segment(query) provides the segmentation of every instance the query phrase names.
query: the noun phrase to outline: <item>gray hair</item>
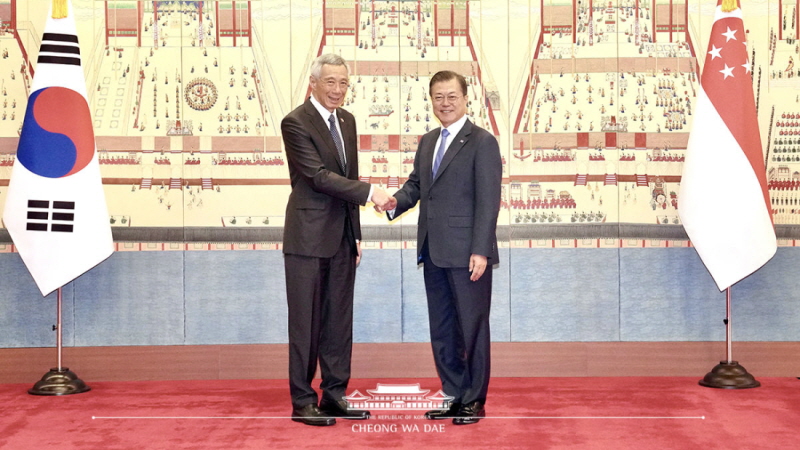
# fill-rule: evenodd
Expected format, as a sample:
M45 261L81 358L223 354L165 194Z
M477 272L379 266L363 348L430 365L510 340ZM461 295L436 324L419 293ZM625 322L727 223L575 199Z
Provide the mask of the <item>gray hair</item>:
M315 79L319 79L323 65L344 66L347 70L349 77L349 68L344 58L340 56L335 54L330 53L321 55L314 60L311 67L311 76L315 78Z

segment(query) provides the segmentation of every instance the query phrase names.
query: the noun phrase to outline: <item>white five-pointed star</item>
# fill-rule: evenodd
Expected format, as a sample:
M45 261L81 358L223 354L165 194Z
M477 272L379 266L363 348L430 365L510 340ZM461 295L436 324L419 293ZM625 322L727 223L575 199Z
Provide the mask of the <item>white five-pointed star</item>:
M712 43L712 50L708 52L708 53L712 55L712 60L718 57L722 58L720 52L722 48L719 48L715 47Z
M750 73L751 69L751 65L750 65L749 61L745 62L747 63L740 65L745 68L746 72L746 73Z
M725 33L721 33L727 38L726 41L727 42L731 40L731 39L736 40L735 33L739 30L731 30L728 26L727 28L727 32Z
M735 77L734 76L732 72L734 68L735 67L728 67L726 63L724 69L719 71L719 72L724 74L724 79L727 79L728 76L733 77Z

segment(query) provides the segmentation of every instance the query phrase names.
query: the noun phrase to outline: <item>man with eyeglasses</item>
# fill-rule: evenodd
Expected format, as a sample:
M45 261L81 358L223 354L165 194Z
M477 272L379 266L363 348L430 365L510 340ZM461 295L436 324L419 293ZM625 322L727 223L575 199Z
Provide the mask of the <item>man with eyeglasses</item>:
M496 227L500 204L502 172L502 162L497 140L491 133L473 124L467 117L467 83L463 76L451 71L440 71L430 79L430 92L434 113L442 126L421 137L409 179L385 206L376 205L376 211L387 211L391 221L420 202L417 234L418 262L423 262L433 356L444 393L454 398L448 409L430 411L424 415L431 420L452 419L455 425L473 424L485 416L485 405L490 373L490 341L489 318L492 283L492 265L498 262Z
M369 411L349 410L344 399L350 376L352 345L353 299L356 268L361 259L359 206L371 201L378 205L384 205L389 197L384 191L359 180L356 124L353 115L340 107L347 94L349 85L349 69L344 59L334 54L323 54L312 63L310 79L311 97L281 120L281 129L287 157L292 189L286 209L283 244L288 310L290 393L293 407L292 420L314 426L334 426L336 417L351 419L367 419ZM322 400L311 385L319 362L321 373Z

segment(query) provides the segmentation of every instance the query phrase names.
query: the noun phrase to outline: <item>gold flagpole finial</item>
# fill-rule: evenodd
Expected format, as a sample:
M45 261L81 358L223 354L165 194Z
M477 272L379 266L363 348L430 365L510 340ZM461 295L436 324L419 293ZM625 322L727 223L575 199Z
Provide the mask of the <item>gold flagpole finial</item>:
M52 0L52 19L59 19L66 18L68 14L67 0Z
M722 12L730 12L735 10L739 8L737 0L722 0L721 9Z

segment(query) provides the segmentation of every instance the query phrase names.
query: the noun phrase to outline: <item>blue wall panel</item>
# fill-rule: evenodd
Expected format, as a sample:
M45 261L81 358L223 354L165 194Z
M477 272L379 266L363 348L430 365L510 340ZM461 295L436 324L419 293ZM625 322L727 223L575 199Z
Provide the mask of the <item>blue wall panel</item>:
M795 248L779 248L776 256L757 272L735 285L732 290L732 324L734 340L755 341L800 341L800 252Z
M510 324L512 341L615 341L619 339L619 249L574 249L511 249L510 254Z
M151 345L177 345L185 343L184 274L184 252L146 252L118 252L74 281L75 293L75 346Z
M191 251L185 253L186 265L186 290L185 294L186 316L186 344L196 344L282 343L287 341L287 312L283 258L282 252L274 251Z
M493 269L492 338L496 341L697 341L724 340L725 302L693 248L606 249L501 249L501 263ZM120 251L64 288L64 345L69 346L286 343L287 315L282 252L276 251ZM416 250L366 250L357 274L354 325L354 342L427 342L429 338L426 300L421 266L416 265ZM800 248L780 248L775 258L759 271L733 287L734 341L800 341L800 277L796 276ZM0 254L0 347L54 347L56 338L51 328L56 318L55 293L43 299L18 254Z
M510 250L501 248L499 251L500 261L498 265L494 266L493 273L493 283L492 302L490 314L490 322L492 341L509 341L511 337L511 295L510 282L511 278L510 269Z
M696 341L725 340L725 330L723 322L725 311L725 297L719 291L696 252L693 248L643 248L637 249L627 248L620 251L620 307L621 327L620 336L622 341Z
M57 319L57 297L55 292L43 297L18 254L2 254L0 258L0 347L36 347L56 345L56 335L52 328ZM62 289L62 337L64 346L74 345L74 295L73 284L71 283Z
M407 249L402 251L402 298L403 342L429 342L430 338L426 296L424 284L423 266L417 263L417 249Z
M364 249L361 263L357 270L355 291L354 310L353 336L354 342L402 342L402 303L400 250L368 250Z

